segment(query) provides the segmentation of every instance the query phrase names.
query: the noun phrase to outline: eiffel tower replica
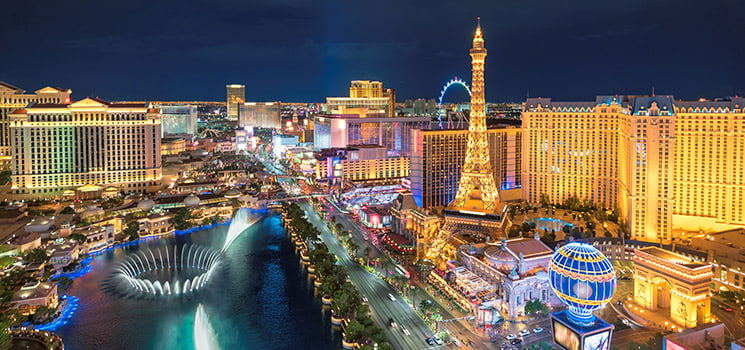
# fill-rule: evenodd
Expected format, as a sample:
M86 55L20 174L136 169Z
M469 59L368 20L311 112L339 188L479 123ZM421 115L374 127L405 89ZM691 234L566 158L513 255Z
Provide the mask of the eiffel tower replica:
M466 157L464 163L458 190L455 198L444 211L445 221L426 255L427 259L434 261L448 258L443 250L450 239L456 236L466 237L471 236L470 240L481 240L501 238L506 206L500 199L489 158L489 146L487 141L484 84L484 64L487 53L484 44L479 17L479 22L473 40L473 47L469 50L472 58L472 87L470 117Z

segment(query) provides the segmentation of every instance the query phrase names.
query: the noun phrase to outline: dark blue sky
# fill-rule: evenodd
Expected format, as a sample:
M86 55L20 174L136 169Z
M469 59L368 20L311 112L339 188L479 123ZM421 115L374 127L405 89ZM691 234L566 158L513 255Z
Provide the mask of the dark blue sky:
M588 101L598 94L626 94L649 93L654 85L658 94L672 94L683 99L745 94L745 0L574 0L404 1L400 0L344 1L285 0L276 1L220 0L24 1L5 3L0 14L0 41L4 49L0 57L0 80L32 91L46 85L71 88L75 99L96 95L108 100L224 100L226 83L245 83L247 100L322 101L327 96L345 96L351 79L376 79L397 90L398 99L437 96L443 83L456 75L470 80L469 50L476 16L481 16L488 54L486 68L487 101L518 101L529 95Z

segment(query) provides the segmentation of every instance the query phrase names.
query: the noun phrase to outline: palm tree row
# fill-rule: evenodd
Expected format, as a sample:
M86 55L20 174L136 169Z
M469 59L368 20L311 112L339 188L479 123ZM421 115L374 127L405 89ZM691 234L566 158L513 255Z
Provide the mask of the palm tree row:
M308 255L310 263L315 269L315 279L321 283L317 290L322 297L333 300L331 308L334 316L345 320L344 332L346 341L358 344L360 349L372 350L376 343L379 350L387 350L392 349L382 329L376 325L370 316L369 307L363 303L362 297L356 287L347 280L347 275L343 268L336 264L337 258L319 238L320 231L306 219L304 211L295 203L284 203L283 208L283 216L287 230L305 242L310 250Z

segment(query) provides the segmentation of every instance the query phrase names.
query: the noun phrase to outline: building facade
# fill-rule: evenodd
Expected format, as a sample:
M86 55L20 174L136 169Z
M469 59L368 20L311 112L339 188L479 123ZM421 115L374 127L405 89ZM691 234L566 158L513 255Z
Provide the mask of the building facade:
M652 310L664 309L669 311L671 320L684 328L691 328L710 322L711 318L710 305L712 276L712 266L706 263L691 260L687 257L656 247L647 247L635 251L634 260L634 301L645 309Z
M326 106L328 114L357 114L362 117L368 114L382 114L386 117L394 117L396 98L394 89L384 88L382 82L365 80L356 80L351 82L349 97L327 97L327 102Z
M45 104L57 104L70 103L70 98L71 90L64 90L50 87L46 87L36 91L32 94L27 94L24 90L6 83L0 82L0 163L9 165L11 152L10 152L9 115L15 110L26 107L30 104L40 103Z
M468 134L468 130L413 130L411 141L411 165L410 176L412 193L418 206L427 209L447 206L455 197L466 154ZM522 174L521 168L522 140L522 133L520 128L505 127L501 128L486 129L492 171L500 192L500 197L507 201L521 198Z
M245 102L245 85L237 84L226 84L227 104L227 118L231 120L238 120L239 114L239 106Z
M15 308L17 308L22 315L32 315L41 307L56 308L59 304L57 284L56 282L45 282L35 281L27 284L20 288L14 295L11 302Z
M670 242L672 228L687 230L719 230L745 224L745 157L741 156L745 146L745 110L745 97L718 101L676 101L670 96L635 97L631 96L598 96L594 102L555 102L550 99L527 99L522 116L524 138L522 164L525 200L536 203L543 201L559 203L573 196L605 208L619 208L634 239Z
M544 304L557 305L558 301L549 284L547 272L549 263L554 251L535 237L535 239L528 238L504 239L500 243L496 243L462 248L458 253L461 263L468 269L477 275L495 285L495 289L499 302L497 306L502 313L513 319L519 316L525 315L525 305L529 302L536 300Z
M365 182L388 182L409 176L409 158L401 156L388 157L386 148L375 145L356 145L341 149L324 149L316 155L316 178L336 182L340 181Z
M239 128L253 127L256 128L270 128L277 129L281 128L281 102L270 102L262 103L250 102L240 104L239 109L239 113L238 124Z
M161 119L161 135L172 134L184 134L195 135L197 128L197 107L190 105L163 105L154 107L160 109Z
M389 156L406 156L410 155L411 138L415 129L424 129L429 128L430 118L426 116L422 117L396 117L392 118L384 117L361 117L355 114L331 115L317 117L314 122L314 142L316 149L333 148L342 148L352 145L381 145L385 147Z
M153 191L159 188L161 177L161 125L157 110L148 107L146 103L118 104L87 98L71 104L39 104L14 111L10 116L10 139L12 159L12 185L10 196L14 198L57 198L66 190L71 190L88 185L114 185L121 191Z

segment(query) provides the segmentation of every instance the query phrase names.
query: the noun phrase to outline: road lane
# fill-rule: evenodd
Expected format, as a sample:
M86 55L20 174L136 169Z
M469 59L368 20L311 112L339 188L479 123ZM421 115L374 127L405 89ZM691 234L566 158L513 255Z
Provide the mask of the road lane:
M351 258L346 250L312 207L306 202L299 202L300 207L308 213L308 220L320 230L322 239L332 253L338 257L338 263L345 268L352 283L357 287L361 294L367 298L373 319L380 327L384 329L389 340L395 349L415 349L434 348L425 343L425 339L434 334L425 323L394 289L376 275L370 273ZM399 326L395 328L388 328L388 318L392 318ZM405 325L411 334L407 336L401 330L401 325ZM392 301L387 298L389 293L395 297L397 301Z

